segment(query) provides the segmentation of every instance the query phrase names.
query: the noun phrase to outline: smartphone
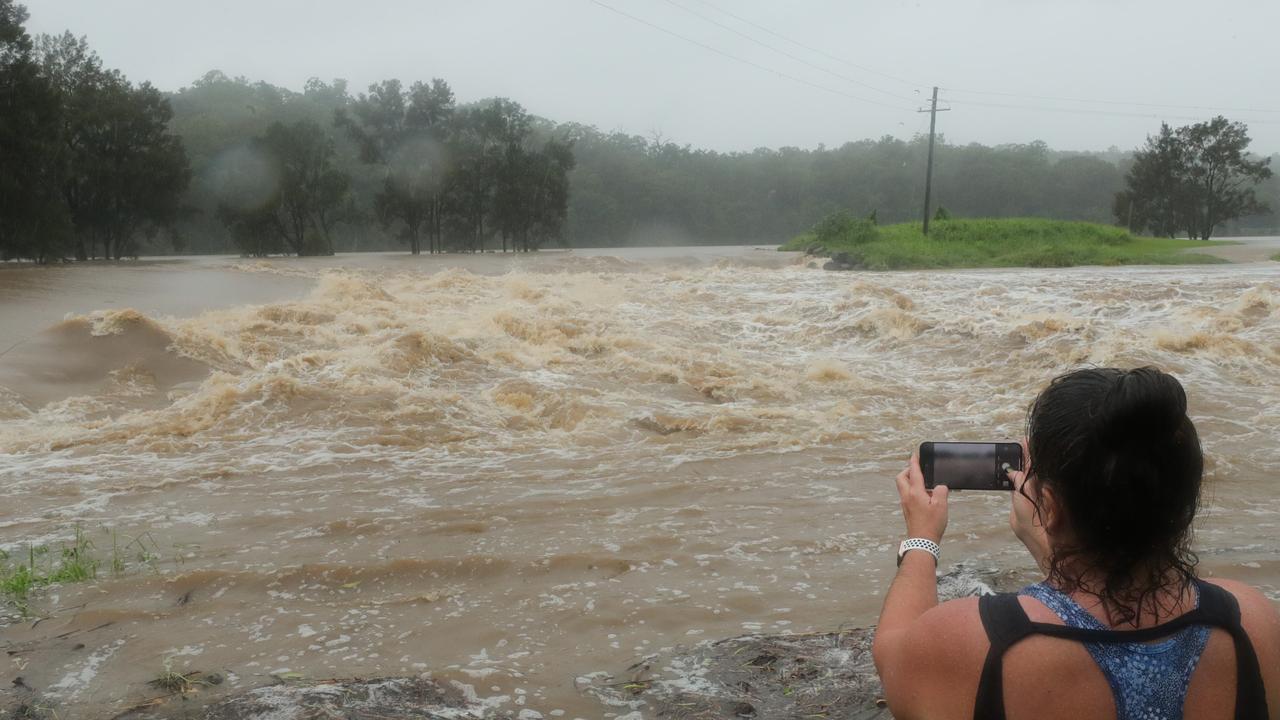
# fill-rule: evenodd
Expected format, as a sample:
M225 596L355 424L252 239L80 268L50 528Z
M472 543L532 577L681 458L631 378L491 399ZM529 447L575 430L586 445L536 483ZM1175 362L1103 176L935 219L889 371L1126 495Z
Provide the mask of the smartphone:
M1010 442L923 442L919 449L919 459L926 487L931 489L937 485L945 485L951 490L995 490L1008 491L1013 489L1012 481L1008 478L1007 470L1023 470L1023 451L1020 443Z

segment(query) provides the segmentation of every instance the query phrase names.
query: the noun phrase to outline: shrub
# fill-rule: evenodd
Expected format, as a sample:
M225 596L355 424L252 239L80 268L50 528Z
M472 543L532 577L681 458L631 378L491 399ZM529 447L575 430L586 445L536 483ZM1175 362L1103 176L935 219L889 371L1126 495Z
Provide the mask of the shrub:
M823 218L813 229L813 233L817 242L828 247L835 245L860 245L870 243L878 239L877 227L873 221L854 217L846 211L838 211Z

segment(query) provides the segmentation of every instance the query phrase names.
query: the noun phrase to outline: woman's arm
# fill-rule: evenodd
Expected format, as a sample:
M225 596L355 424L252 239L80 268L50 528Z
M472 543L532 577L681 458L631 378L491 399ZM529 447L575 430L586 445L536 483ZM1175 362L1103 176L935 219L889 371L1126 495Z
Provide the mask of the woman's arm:
M904 698L910 691L904 684L909 656L916 654L918 639L910 636L909 631L926 612L937 606L936 565L934 558L925 551L911 551L905 555L887 594L873 643L873 657L892 708L900 705L898 698ZM898 475L896 480L909 537L941 541L947 525L947 487L939 486L931 492L925 489L923 476L917 456L913 454L907 467Z

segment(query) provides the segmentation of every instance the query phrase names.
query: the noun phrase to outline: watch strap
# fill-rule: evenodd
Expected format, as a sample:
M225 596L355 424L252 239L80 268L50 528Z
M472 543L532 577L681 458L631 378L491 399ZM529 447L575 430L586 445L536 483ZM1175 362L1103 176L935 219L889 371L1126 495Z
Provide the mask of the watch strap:
M940 561L940 545L934 541L924 538L909 538L901 543L899 547L897 563L900 566L905 555L908 551L915 550L922 550L927 552L933 556L936 563Z

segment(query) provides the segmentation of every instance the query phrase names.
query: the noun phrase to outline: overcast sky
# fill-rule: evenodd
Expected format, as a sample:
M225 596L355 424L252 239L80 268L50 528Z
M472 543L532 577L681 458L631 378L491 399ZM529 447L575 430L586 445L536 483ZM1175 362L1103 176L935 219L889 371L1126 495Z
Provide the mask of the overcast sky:
M212 68L299 90L307 77L346 78L354 91L383 78L448 80L461 101L507 95L537 114L559 121L573 121L720 150L747 150L757 147L832 145L889 134L904 138L928 129L927 114L917 113L934 83L943 87L938 129L952 142L989 144L1043 140L1056 149L1133 149L1165 119L1176 126L1218 113L1249 122L1255 152L1280 152L1280 0L941 0L435 0L24 0L30 12L29 31L84 34L108 66L167 90L182 88ZM1115 102L1087 103L1033 96Z

